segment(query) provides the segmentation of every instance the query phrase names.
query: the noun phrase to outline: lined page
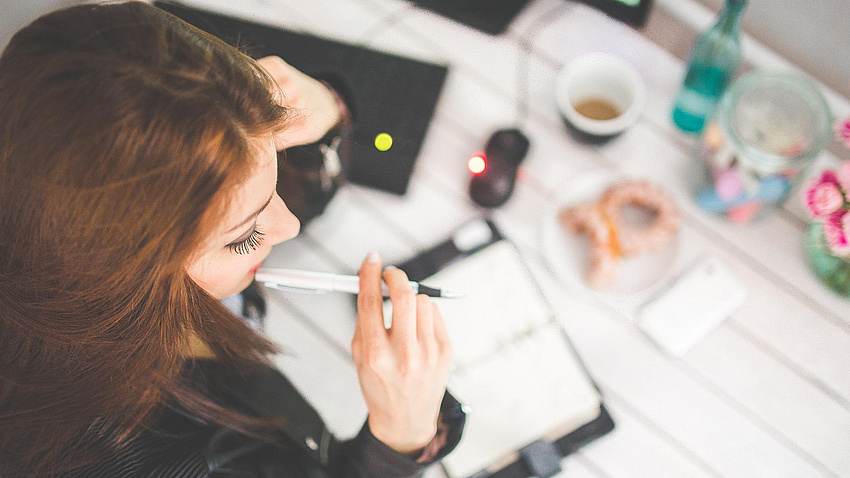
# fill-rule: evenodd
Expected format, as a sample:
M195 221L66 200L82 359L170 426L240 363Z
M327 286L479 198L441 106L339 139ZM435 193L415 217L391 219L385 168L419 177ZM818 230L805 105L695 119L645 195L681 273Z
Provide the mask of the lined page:
M447 287L467 293L465 298L438 301L453 343L455 358L448 389L468 408L467 424L460 445L442 461L450 478L463 478L481 470L511 455L518 449L558 429L563 435L598 416L601 401L597 391L588 377L515 248L506 241L500 241L469 257L450 266L423 282L438 287Z
M544 324L552 319L552 313L542 298L533 279L513 245L506 241L500 241L468 257L449 266L422 282L429 286L450 288L465 293L465 298L437 301L454 345L454 364L461 366L488 356L534 328Z

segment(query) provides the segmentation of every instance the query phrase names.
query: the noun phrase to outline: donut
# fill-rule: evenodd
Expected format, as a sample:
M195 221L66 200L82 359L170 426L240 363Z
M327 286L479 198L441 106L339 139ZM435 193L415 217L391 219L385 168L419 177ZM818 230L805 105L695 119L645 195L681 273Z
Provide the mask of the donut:
M679 211L671 197L662 190L645 181L624 181L609 187L597 202L564 209L559 212L559 221L569 232L587 236L590 242L590 263L585 275L588 282L593 288L603 288L612 284L616 279L618 265L621 257L638 255L656 250L670 241L678 233L679 219ZM641 227L632 226L623 220L622 210L629 205L647 209L654 214L651 224Z
M601 213L612 221L617 232L621 251L625 256L640 254L653 251L668 243L678 233L679 219L679 211L672 199L662 190L645 181L624 181L609 188L603 195L599 202ZM625 222L622 218L622 210L629 205L644 208L654 213L654 220L649 224L642 227L635 227Z

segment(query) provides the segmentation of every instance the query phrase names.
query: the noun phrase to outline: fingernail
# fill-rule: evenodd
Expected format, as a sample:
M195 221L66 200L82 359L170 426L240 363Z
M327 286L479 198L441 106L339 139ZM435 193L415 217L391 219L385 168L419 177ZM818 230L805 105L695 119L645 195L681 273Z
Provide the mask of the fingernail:
M372 263L376 263L379 262L380 258L379 254L375 251L372 251L367 254L366 258L366 262Z
M385 267L385 270L393 270L397 269L397 267L392 265L389 265Z

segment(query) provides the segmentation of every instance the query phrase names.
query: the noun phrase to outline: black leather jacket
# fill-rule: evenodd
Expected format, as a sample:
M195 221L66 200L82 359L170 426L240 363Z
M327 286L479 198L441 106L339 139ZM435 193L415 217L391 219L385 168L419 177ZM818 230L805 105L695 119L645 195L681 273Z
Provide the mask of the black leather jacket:
M355 438L340 442L332 436L317 413L281 373L271 367L235 379L213 360L196 360L186 370L190 377L222 403L236 410L260 417L284 416L285 424L279 429L280 443L272 444L202 420L175 406L167 406L154 426L103 462L75 471L66 477L110 477L205 478L222 477L271 478L404 478L421 476L425 467L446 455L459 441L465 418L459 403L446 392L440 413L439 451L417 461L392 450L373 436L366 424Z

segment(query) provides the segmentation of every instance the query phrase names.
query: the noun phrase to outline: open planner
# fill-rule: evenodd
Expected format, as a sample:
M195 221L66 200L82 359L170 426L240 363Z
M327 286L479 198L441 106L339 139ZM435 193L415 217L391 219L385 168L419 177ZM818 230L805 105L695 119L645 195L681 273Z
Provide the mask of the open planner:
M465 298L438 301L453 345L454 359L448 386L450 392L464 405L467 412L466 428L458 447L442 461L448 478L550 476L559 470L560 458L587 441L611 430L614 425L603 406L601 396L578 358L565 333L514 245L502 237L490 222L479 220L462 227L451 239L399 266L414 279L435 287L446 287L465 293Z

